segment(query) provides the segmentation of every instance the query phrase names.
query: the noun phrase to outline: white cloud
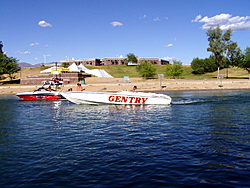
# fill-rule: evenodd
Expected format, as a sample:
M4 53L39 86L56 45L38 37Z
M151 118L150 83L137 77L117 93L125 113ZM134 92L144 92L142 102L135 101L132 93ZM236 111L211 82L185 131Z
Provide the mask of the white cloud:
M192 22L199 22L199 20L203 17L201 15L197 15L194 21L193 19Z
M52 25L43 20L41 21L39 21L38 25L42 27L52 27Z
M206 16L204 17L200 16L202 15L197 15L196 18L191 22L196 22L205 23L202 27L202 29L208 29L212 27L216 27L219 25L222 30L226 30L230 28L234 30L246 30L250 29L250 16L241 17L239 16L232 17L232 15L223 13L222 14L211 17Z
M27 51L22 52L19 50L13 53L18 54L31 54L31 52Z
M170 43L171 44L169 44L164 47L170 47L174 46L174 45Z
M161 20L157 17L153 19L153 21L157 21Z
M50 45L46 44L45 47L48 47Z
M115 21L110 23L113 27L119 26L121 26L124 25L120 22Z
M20 54L30 54L32 53L28 51L22 52L19 51Z
M30 46L35 46L39 45L39 43L31 43Z
M139 18L142 19L149 17L146 15L147 14L143 15L144 16Z

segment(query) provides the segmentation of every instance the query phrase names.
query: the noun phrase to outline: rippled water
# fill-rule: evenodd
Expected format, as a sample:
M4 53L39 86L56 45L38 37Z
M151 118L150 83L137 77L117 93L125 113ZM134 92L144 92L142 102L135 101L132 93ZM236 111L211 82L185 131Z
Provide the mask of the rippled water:
M126 106L106 105L95 106L89 105L76 105L66 101L20 101L16 96L0 96L0 187L139 187L250 187L250 163L250 91L228 91L177 92L168 93L173 99L173 105Z

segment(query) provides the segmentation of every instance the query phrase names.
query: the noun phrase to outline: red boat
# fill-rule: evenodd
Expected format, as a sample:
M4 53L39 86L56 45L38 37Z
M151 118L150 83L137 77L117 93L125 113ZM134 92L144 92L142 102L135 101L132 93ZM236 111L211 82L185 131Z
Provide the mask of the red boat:
M39 89L33 92L29 92L17 93L16 96L18 96L20 98L28 100L51 100L66 99L59 93L61 92L55 91L50 90L52 91L50 91L43 88L39 88Z

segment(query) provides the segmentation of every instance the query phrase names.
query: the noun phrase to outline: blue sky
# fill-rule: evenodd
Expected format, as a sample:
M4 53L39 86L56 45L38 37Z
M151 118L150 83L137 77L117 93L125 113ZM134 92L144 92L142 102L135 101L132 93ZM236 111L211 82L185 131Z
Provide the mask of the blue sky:
M239 47L243 50L250 45L250 4L249 0L139 0L0 0L0 40L4 44L3 51L9 56L19 59L19 62L24 62L35 64L45 62L59 62L66 59L78 59L99 58L125 56L129 53L133 53L138 57L152 57L170 60L174 59L183 62L183 64L190 64L194 57L205 58L211 54L206 51L208 44L206 32L209 27L220 24L222 29L226 29L230 28L234 29L232 40L238 43Z

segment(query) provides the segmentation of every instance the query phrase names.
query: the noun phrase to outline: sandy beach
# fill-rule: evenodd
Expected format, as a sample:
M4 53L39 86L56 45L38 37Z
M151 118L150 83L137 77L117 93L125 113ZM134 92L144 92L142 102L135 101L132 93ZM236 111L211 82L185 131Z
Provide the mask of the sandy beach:
M157 79L153 80L144 80L140 78L132 78L128 81L124 81L123 78L88 78L82 86L87 91L92 91L115 92L123 90L131 90L135 84L139 91L150 92L156 91L191 90L233 90L250 89L250 80L246 79L226 79L221 81L216 79L212 80L182 80L178 79L172 80L167 79L161 81ZM0 88L0 95L14 95L17 93L22 92L33 91L42 86L43 85L2 85ZM70 87L74 91L76 87L76 83L72 83L70 84L64 85L60 87L60 91L67 91Z

